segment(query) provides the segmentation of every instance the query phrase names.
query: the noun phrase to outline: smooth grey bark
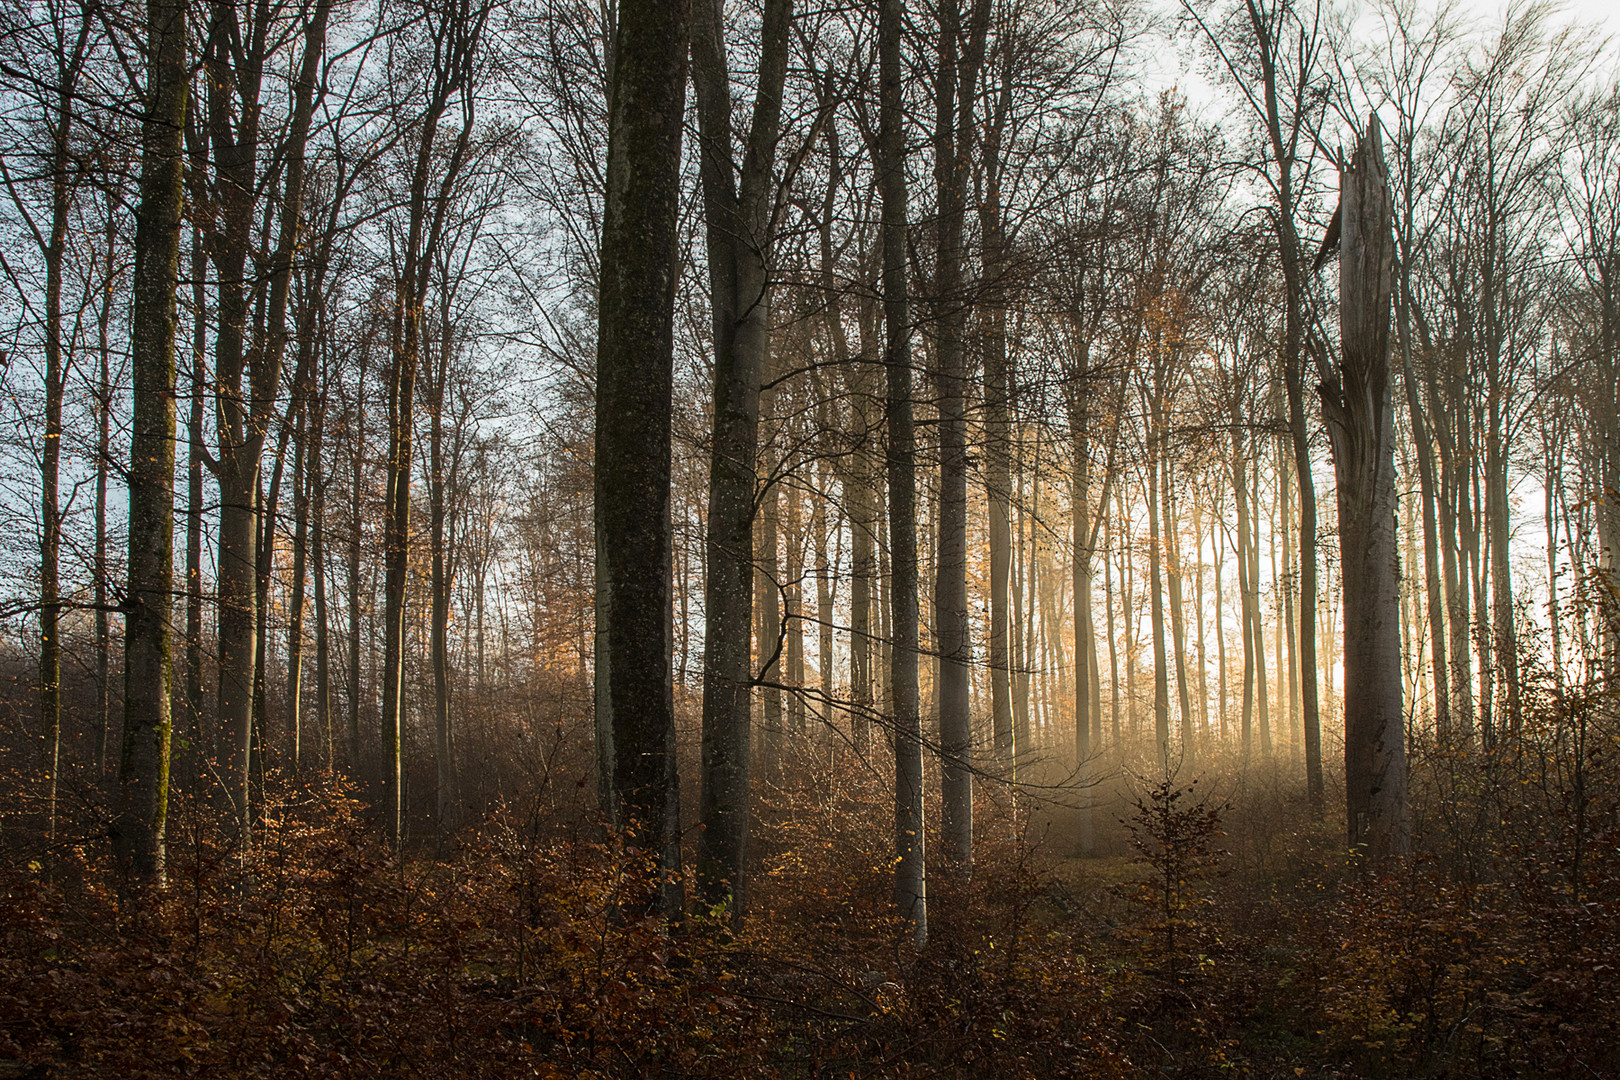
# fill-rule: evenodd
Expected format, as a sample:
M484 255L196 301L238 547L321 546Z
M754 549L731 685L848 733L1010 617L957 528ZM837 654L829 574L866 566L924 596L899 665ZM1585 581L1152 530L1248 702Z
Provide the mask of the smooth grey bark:
M1096 552L1114 481L1118 426L1110 434L1102 467L1103 483L1095 514L1092 508L1092 481L1097 468L1093 459L1092 429L1096 421L1094 399L1099 372L1091 365L1089 337L1077 345L1078 356L1072 364L1065 362L1064 399L1070 433L1069 492L1070 496L1071 586L1074 596L1076 771L1081 781L1078 793L1077 846L1081 854L1092 855L1094 844L1090 764L1100 748L1100 683L1092 609ZM1095 331L1096 319L1080 331L1085 336ZM1100 319L1101 305L1094 308Z
M870 443L877 424L873 416L875 368L867 355L874 337L876 306L868 289L858 303L859 350L851 350L844 321L843 293L836 278L833 229L836 200L845 170L837 123L828 123L824 129L827 151L827 177L818 224L819 278L829 341L842 374L843 390L850 403L847 413L850 445L849 455L835 459L832 466L842 493L850 533L850 689L851 737L858 751L866 751L873 709L873 599L877 575L876 532L878 524L876 485L881 483ZM830 105L831 83L823 82L821 106ZM831 610L824 617L824 640L831 641ZM829 695L833 692L831 673L824 672ZM830 665L830 651L822 662Z
M1216 731L1221 742L1225 741L1228 732L1229 692L1229 676L1227 668L1226 652L1223 566L1226 546L1220 542L1224 536L1224 530L1216 518L1212 517L1210 531L1213 560L1214 617L1218 695L1217 703L1218 707ZM1210 732L1212 739L1216 732Z
M1091 681L1096 658L1088 618L1093 585L1092 561L1095 548L1097 522L1093 521L1091 510L1092 463L1086 390L1072 384L1067 396L1069 414L1071 453L1070 469L1071 541L1074 553L1072 569L1072 589L1076 598L1074 629L1076 676L1075 703L1077 775L1084 775L1095 752L1091 703ZM1091 855L1094 849L1092 793L1083 783L1078 796L1077 847L1082 855ZM1105 488L1098 506L1107 507L1108 493ZM1083 383L1092 376L1087 370L1077 376Z
M1113 581L1113 560L1109 555L1114 542L1113 530L1110 526L1108 543L1103 550L1105 621L1110 673L1110 744L1117 753L1120 746L1121 732L1121 702L1118 640L1115 630L1115 593ZM1104 513L1100 516L1106 517L1106 503L1102 503Z
M1273 218L1285 288L1283 371L1301 512L1299 522L1300 602L1302 613L1314 613L1318 596L1315 498L1304 397L1305 276L1297 223L1299 197L1295 177L1301 140L1317 123L1323 98L1317 88L1323 39L1320 6L1308 17L1287 0L1245 0L1260 91L1248 96L1266 133L1268 164L1276 170L1271 182L1276 201ZM1308 794L1313 806L1321 806L1323 786L1320 752L1320 726L1314 617L1301 617L1298 639L1301 686L1301 723L1305 746ZM1257 561L1251 572L1250 588L1258 589L1257 552L1249 552ZM1223 51L1222 56L1238 82L1244 80ZM1265 681L1262 663L1258 688L1264 701Z
M1373 115L1348 166L1341 173L1341 232L1340 276L1342 353L1337 367L1324 373L1321 391L1337 476L1344 621L1346 795L1349 843L1376 857L1409 854L1411 843L1400 656L1399 568L1396 543L1393 444L1395 438L1389 364L1393 256L1392 213L1378 119Z
M779 556L781 490L778 473L780 461L766 460L760 463L762 489L760 493L754 540L756 555L753 581L756 618L755 636L760 685L760 732L755 739L754 757L769 773L779 767L782 742L784 702L781 687L781 653L783 645L782 594ZM777 388L773 387L762 395L762 409L768 414L774 413Z
M114 391L111 360L111 324L115 302L111 276L114 272L118 239L116 217L109 212L106 242L108 285L98 315L98 388L96 394L97 417L94 567L95 581L93 597L96 609L94 622L96 699L93 759L95 781L100 784L105 776L108 746L112 723L111 688L111 628L108 608L110 567L107 505L112 464L111 419Z
M445 416L452 363L457 347L450 312L454 292L460 281L442 280L437 341L429 367L429 377L424 396L429 416L428 479L430 571L430 610L429 643L434 695L435 771L435 820L441 836L455 827L458 785L452 724L449 625L451 598L459 568L456 534L457 508L453 503L460 498L459 476L470 405L463 400L447 443Z
M347 537L346 562L348 603L347 647L348 659L346 694L348 700L346 741L349 772L352 779L359 779L362 771L361 706L361 689L362 615L363 611L361 566L363 521L362 506L366 436L366 416L364 395L357 393L350 407L347 428L349 436L349 503L352 524ZM359 351L356 386L364 387L370 350L366 341L362 341Z
M942 804L941 839L950 873L964 878L971 877L973 840L972 790L973 772L970 678L972 655L967 602L967 358L963 340L967 312L963 284L965 206L974 127L974 102L990 12L988 0L975 0L964 35L959 0L945 0L939 7L940 33L935 89L934 175L939 208L933 302L937 332L933 353L937 369L940 454L934 601L934 628L938 658L937 703L942 765Z
M1250 482L1255 504L1251 516L1252 532L1249 548L1251 595L1253 606L1253 632L1255 637L1256 673L1256 723L1259 733L1262 755L1270 757L1270 692L1264 624L1260 602L1260 524L1262 515L1258 503L1261 489L1260 466L1261 451L1257 439L1250 461Z
M1399 293L1397 321L1402 357L1402 374L1413 440L1416 445L1423 527L1425 612L1427 620L1434 703L1436 734L1442 745L1449 745L1455 736L1451 711L1450 667L1447 661L1447 636L1437 516L1437 485L1434 451L1422 397L1412 365L1409 332L1409 274L1405 271L1406 259L1401 259L1400 266L1401 287Z
M313 523L309 543L309 557L313 572L313 603L315 647L315 713L316 727L323 742L323 766L329 775L335 768L331 704L332 690L326 552L326 491L327 479L323 457L326 402L324 394L317 398L312 415L313 431L309 452L308 479Z
M773 170L792 16L792 0L773 0L765 6L759 81L740 169L733 150L732 97L721 0L695 0L692 27L692 72L699 117L700 173L703 191L714 350L713 421L705 544L705 649L703 667L702 758L698 860L699 890L708 905L730 901L733 918L740 924L746 900L745 865L749 824L754 564L753 530L756 499L761 386L769 343L771 250L773 231ZM767 656L775 645L761 640Z
M1011 86L1003 79L993 114L985 125L980 149L982 184L979 194L982 276L979 317L985 370L984 407L985 486L987 495L990 580L987 656L990 673L992 743L998 755L1007 760L1014 754L1015 713L1013 699L1014 629L1019 624L1012 610L1017 601L1012 580L1013 553L1011 503L1013 493L1011 384L1013 376L1007 342L1006 277L1008 273L1007 239L1002 207L1001 188L1003 167L1001 144L1010 106Z
M1189 763L1197 757L1197 741L1188 675L1188 658L1181 543L1177 520L1174 511L1172 465L1167 453L1163 461L1161 495L1164 529L1165 568L1168 586L1171 639L1176 659L1177 687L1183 759Z
M928 938L922 738L918 681L918 580L915 477L916 438L914 430L906 243L908 220L901 54L902 28L906 17L904 0L880 0L878 39L880 95L880 127L876 167L882 206L883 264L882 272L886 343L887 395L886 409L890 576L892 717L895 766L895 900L914 944L920 947Z
M1011 749L1015 760L1029 746L1030 719L1031 671L1035 626L1032 542L1026 546L1026 534L1030 529L1031 513L1021 510L1017 518L1017 531L1014 539L1010 610L1012 627L1011 642L1013 729ZM1026 472L1019 460L1017 470L1017 506L1024 507ZM1038 452L1040 432L1037 427L1035 448Z
M165 834L169 787L171 644L174 514L176 297L182 205L183 141L187 93L186 6L181 0L153 0L147 6L146 31L147 84L142 122L142 159L136 229L131 346L134 387L129 482L129 559L125 629L125 711L117 812L112 829L114 848L136 884L162 886L165 874Z
M307 408L299 410L294 439L293 533L291 540L292 563L288 611L286 688L285 697L287 729L290 742L290 764L295 772L301 769L303 753L303 717L302 712L306 593L310 515L310 461L311 423Z
M837 689L834 656L835 581L834 569L841 562L842 530L838 520L829 520L829 495L833 479L831 467L824 464L818 471L817 493L812 511L812 541L815 561L818 667L820 690L825 702L837 700ZM823 410L821 430L830 430L830 417ZM838 537L839 552L835 553L831 550L834 534ZM820 401L826 402L824 393Z
M1278 579L1281 609L1277 632L1283 636L1276 649L1280 660L1286 652L1287 671L1286 706L1290 724L1288 733L1291 745L1291 756L1298 756L1304 744L1301 727L1302 703L1300 688L1296 602L1298 574L1296 547L1297 532L1294 521L1294 504L1291 462L1283 441L1278 439L1276 450L1279 493L1280 541L1282 560L1282 576Z
M1237 513L1237 542L1236 547L1241 633L1243 645L1243 693L1239 734L1241 751L1246 761L1251 750L1257 668L1255 614L1257 605L1254 601L1255 586L1251 574L1251 556L1250 503L1246 463L1247 455L1245 435L1239 406L1234 402L1231 439L1232 443L1231 473Z
M1198 720L1195 738L1201 742L1210 738L1209 689L1205 603L1205 565L1203 559L1204 518L1202 502L1195 500L1193 504L1191 533L1195 549L1193 585L1193 623L1197 660Z
M657 873L645 880L628 906L679 914L679 808L673 704L670 480L673 364L673 309L676 284L680 161L690 23L686 5L653 0L623 0L619 7L609 99L609 139L602 226L595 415L595 508L604 627L607 692L597 698L611 710L613 799L629 843L655 859Z
M185 566L186 608L184 701L194 743L192 761L198 777L207 773L196 760L217 761L219 756L218 725L204 723L202 549L203 492L205 443L204 422L208 382L206 296L206 259L201 231L193 230L191 260L193 307L191 391L188 424L187 500Z
M1154 676L1155 750L1160 767L1168 767L1170 750L1170 736L1168 668L1165 639L1165 623L1162 554L1161 510L1159 494L1162 448L1159 422L1157 416L1149 438L1150 446L1146 464L1149 519L1149 589Z
M806 714L803 690L805 669L803 604L804 544L805 538L802 515L803 493L790 485L784 491L786 513L783 530L784 564L783 597L786 700L786 731L795 741L802 740L806 730Z

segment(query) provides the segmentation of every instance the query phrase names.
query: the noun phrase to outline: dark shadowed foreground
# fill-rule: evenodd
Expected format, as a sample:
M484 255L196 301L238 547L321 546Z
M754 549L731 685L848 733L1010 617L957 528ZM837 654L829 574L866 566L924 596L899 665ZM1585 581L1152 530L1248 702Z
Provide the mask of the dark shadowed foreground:
M1070 811L982 782L977 870L966 894L943 874L927 951L913 952L894 913L886 763L858 763L843 745L812 744L760 798L754 915L739 938L724 917L695 909L675 928L618 913L640 874L568 799L591 802L588 783L569 793L542 784L523 804L497 807L437 851L418 845L398 861L363 801L328 778L265 780L265 812L245 853L220 812L181 797L172 811L168 889L122 902L102 805L89 796L47 849L34 832L41 791L8 778L0 887L0 1076L82 1077L661 1076L1604 1076L1620 1067L1612 1034L1620 1016L1612 975L1620 961L1620 869L1613 766L1605 753L1572 754L1578 732L1589 748L1605 744L1588 709L1544 714L1516 755L1414 756L1413 801L1419 856L1377 869L1347 857L1337 822L1301 828L1305 793L1254 767L1244 781L1135 778L1126 790L1093 792L1099 857L1071 859Z

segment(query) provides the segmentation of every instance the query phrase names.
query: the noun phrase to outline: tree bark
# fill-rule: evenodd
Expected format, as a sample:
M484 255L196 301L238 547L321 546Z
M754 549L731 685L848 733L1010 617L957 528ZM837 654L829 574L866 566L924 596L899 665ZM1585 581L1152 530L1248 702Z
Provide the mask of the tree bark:
M174 489L176 295L182 206L183 137L187 92L185 4L176 0L154 0L148 5L146 49L148 79L142 128L142 161L136 231L131 344L134 386L129 488L129 559L125 641L125 713L117 814L113 827L114 847L136 884L163 885L169 769Z
M887 397L886 409L888 497L891 574L891 661L893 741L895 765L895 900L915 946L927 941L927 897L922 742L918 680L918 571L916 545L915 451L907 267L908 222L901 54L902 27L906 18L904 0L880 0L879 19L880 134L876 166L882 205L883 289L886 341Z
M1376 857L1409 854L1410 840L1400 658L1399 573L1395 531L1394 426L1389 381L1391 277L1393 263L1392 218L1379 124L1374 114L1349 166L1341 174L1341 360L1321 386L1337 475L1345 634L1346 782L1349 842Z
M971 877L973 828L972 811L973 766L970 685L971 645L967 604L967 492L966 353L963 342L967 311L963 293L965 203L974 124L974 101L990 11L988 0L975 0L964 35L959 0L944 0L939 9L940 39L935 91L936 114L934 171L939 210L934 302L938 332L933 351L937 367L940 453L934 617L938 663L937 701L942 763L942 844L951 873L964 879Z
M628 841L655 859L658 871L631 903L672 916L679 913L679 810L673 710L670 480L673 362L673 311L677 274L677 232L689 24L686 5L653 0L625 0L620 4L609 98L609 140L601 250L597 365L594 499L606 622L607 692L613 748L613 795Z
M998 107L995 117L986 126L981 152L983 181L980 203L983 284L980 316L985 370L984 408L985 478L988 506L988 538L990 573L988 656L991 685L991 720L993 748L1005 761L1014 751L1013 659L1015 648L1013 635L1018 624L1013 612L1011 497L1013 493L1012 464L1011 364L1008 353L1005 281L1008 259L1001 201L1001 141L1006 109ZM1006 95L997 93L998 106Z
M491 8L481 0L448 0L443 8L429 9L427 23L435 48L408 194L403 262L395 287L388 394L389 439L383 527L384 597L384 647L382 710L384 816L387 834L398 848L404 832L403 753L404 652L417 381L422 347L424 309L435 260L443 239L449 200L466 161L472 133L475 96L470 85L480 41ZM448 154L438 144L438 131L451 102L459 97L462 111L460 128Z
M700 172L703 191L714 349L713 422L706 533L705 638L698 871L702 896L711 906L730 900L733 918L740 924L746 896L745 867L750 810L752 655L755 504L761 386L769 341L772 180L792 12L791 0L770 0L764 14L760 78L745 147L740 191L733 148L731 88L721 0L695 0L692 21L692 73L700 126ZM767 656L775 643L760 641Z

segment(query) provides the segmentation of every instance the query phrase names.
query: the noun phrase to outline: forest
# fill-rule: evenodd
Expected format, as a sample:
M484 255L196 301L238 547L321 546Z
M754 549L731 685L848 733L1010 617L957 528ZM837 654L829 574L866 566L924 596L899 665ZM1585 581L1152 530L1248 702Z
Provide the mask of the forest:
M1483 9L1435 0L0 0L0 532L0 700L0 1077L1620 1077L1620 52L1602 24L1541 0Z

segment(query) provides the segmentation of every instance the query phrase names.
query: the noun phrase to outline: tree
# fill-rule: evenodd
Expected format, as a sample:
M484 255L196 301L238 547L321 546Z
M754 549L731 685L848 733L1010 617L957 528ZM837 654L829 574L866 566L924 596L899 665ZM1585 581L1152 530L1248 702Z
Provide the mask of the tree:
M680 154L690 23L685 5L653 0L624 0L620 7L609 98L609 142L601 252L595 443L595 506L598 553L598 638L606 640L596 678L608 687L596 700L610 710L612 785L617 821L633 844L658 855L664 887L647 894L648 907L659 902L668 915L678 911L679 813L671 674L670 495L673 335Z
M219 601L219 722L228 741L227 787L244 841L251 832L251 781L256 739L254 717L255 689L262 685L261 576L262 489L261 458L274 421L288 339L287 318L293 259L301 234L306 149L316 101L316 77L324 50L330 2L320 2L298 19L302 48L289 123L274 146L274 157L285 160L275 245L265 251L270 224L258 220L265 118L265 76L274 72L277 46L293 37L281 25L288 13L279 2L242 10L232 3L213 6L204 50L206 130L193 132L192 198L205 233L205 248L218 276L214 367L219 454L214 469L221 490L217 570Z
M1389 365L1394 253L1392 208L1379 124L1375 114L1359 140L1353 159L1341 171L1340 329L1342 349L1338 365L1322 372L1321 395L1336 468L1344 619L1346 793L1349 843L1376 857L1409 854L1411 845L1403 716L1398 552L1395 523L1396 499L1393 452L1396 435Z
M918 678L918 572L916 547L915 440L911 382L910 320L907 275L907 192L900 45L905 13L904 0L881 0L878 32L880 112L876 167L882 203L882 286L886 341L884 361L887 377L886 421L891 583L891 699L895 769L895 899L915 945L927 941L926 861L921 723Z
M753 543L761 386L768 348L771 305L771 265L776 204L772 172L778 140L792 16L792 0L771 0L764 6L759 79L743 153L739 188L732 132L732 96L721 0L696 0L693 23L693 80L699 109L700 155L715 358L707 520L703 689L702 770L698 872L705 902L714 905L730 900L734 919L741 919L746 894L744 870L749 822L754 552Z
M129 561L125 631L125 714L114 844L137 883L163 885L169 772L175 436L175 351L184 131L187 98L186 7L184 0L152 0L147 9L147 83L142 121L142 160L133 281L132 339L134 406L129 478Z
M935 175L939 217L934 281L937 337L933 348L939 388L940 479L934 619L939 657L938 700L943 796L942 841L953 872L964 878L971 875L973 852L973 770L969 672L972 655L968 614L967 581L968 452L966 414L967 357L964 342L968 302L963 290L963 237L977 80L990 16L989 0L976 0L964 28L958 0L945 0L940 7L940 42L936 80Z
M385 573L384 656L382 710L385 810L389 834L397 846L403 836L403 714L406 584L409 567L409 539L416 388L424 331L424 309L435 263L445 239L452 193L468 159L473 136L475 101L472 83L478 51L492 5L484 0L449 0L442 6L428 5L424 13L430 60L426 74L427 104L419 116L406 205L407 216L401 263L395 285L388 391L389 441L383 533ZM460 103L460 124L447 150L438 142L440 127L453 101Z
M87 56L94 14L82 3L74 15L53 5L46 11L49 38L35 38L28 43L42 52L51 68L38 74L15 72L30 103L49 146L42 171L48 193L42 215L33 209L11 167L0 160L0 179L43 260L45 273L43 325L44 427L40 449L39 678L40 732L43 738L47 780L46 815L48 836L55 838L62 737L60 564L62 540L61 470L65 368L64 343L63 290L72 204L84 176L75 152L75 105Z
M1308 184L1312 153L1326 100L1321 57L1324 41L1320 1L1307 8L1290 0L1248 0L1224 37L1197 16L1188 0L1183 1L1241 91L1263 133L1263 173L1273 196L1272 220L1285 290L1282 364L1295 475L1299 486L1299 543L1300 595L1299 656L1303 734L1308 791L1313 807L1320 808L1323 796L1314 612L1317 605L1316 506L1304 394L1307 277L1299 231L1302 195Z

